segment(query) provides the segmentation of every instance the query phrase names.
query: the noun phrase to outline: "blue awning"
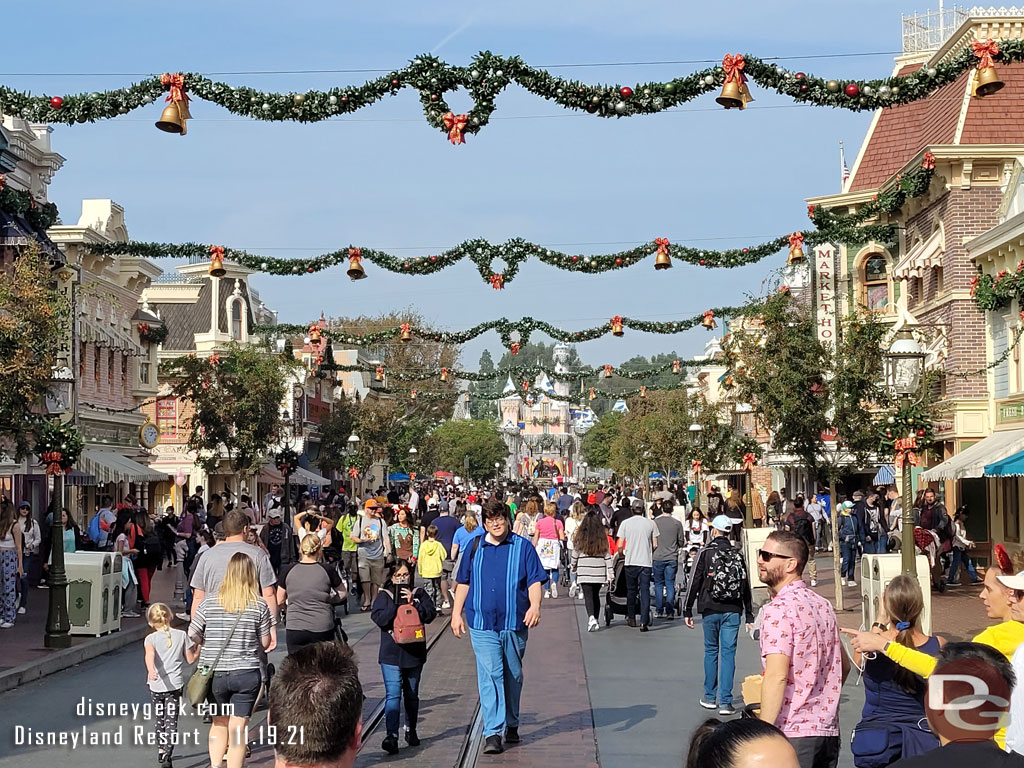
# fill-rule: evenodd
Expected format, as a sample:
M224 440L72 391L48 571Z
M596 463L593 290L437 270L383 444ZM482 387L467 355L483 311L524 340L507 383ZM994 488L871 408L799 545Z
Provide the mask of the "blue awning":
M400 472L395 472L388 475L388 480L392 482L402 482L410 480L410 476L408 474Z
M872 483L874 485L887 485L895 483L895 469L894 465L887 464L881 466L874 477Z
M1024 450L1015 454L991 464L985 465L984 470L984 476L989 477L1013 477L1024 476Z

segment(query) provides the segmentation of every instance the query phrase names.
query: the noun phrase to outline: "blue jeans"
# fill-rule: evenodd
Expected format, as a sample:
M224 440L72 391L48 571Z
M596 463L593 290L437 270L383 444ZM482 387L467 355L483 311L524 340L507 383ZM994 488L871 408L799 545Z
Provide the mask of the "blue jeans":
M553 585L557 585L559 582L559 568L553 569L546 569L549 576L550 582L547 586L547 590Z
M704 665L704 700L711 703L717 702L720 707L731 705L733 698L732 692L735 672L735 655L741 616L737 613L726 614L709 614L702 617L705 646Z
M976 582L980 580L973 563L966 550L957 548L953 548L951 565L947 582L951 584L957 584L960 564L964 565L972 582Z
M401 703L404 696L406 723L409 730L415 732L418 720L419 698L418 692L422 670L422 666L411 668L401 668L394 665L380 664L386 691L385 708L385 721L387 735L397 738L399 731L399 724Z
M626 615L628 620L634 620L639 610L641 617L641 624L646 625L650 624L650 588L652 572L651 567L627 565L625 569L627 590L627 611Z
M653 574L655 589L655 612L661 614L666 611L672 611L675 603L675 580L679 563L676 559L653 562Z
M20 587L21 591L20 598L20 608L27 608L27 597L29 589L29 580L30 574L39 555L36 553L23 553L23 573L20 579Z
M878 534L880 536L876 542L866 538L863 543L863 550L864 554L887 554L887 535L883 532Z
M483 717L483 737L501 734L507 726L519 727L520 701L523 683L523 661L529 630L512 631L508 630L497 631L470 629L470 636L476 658L480 704Z
M840 542L841 562L841 577L848 578L852 578L855 576L856 564L856 542Z

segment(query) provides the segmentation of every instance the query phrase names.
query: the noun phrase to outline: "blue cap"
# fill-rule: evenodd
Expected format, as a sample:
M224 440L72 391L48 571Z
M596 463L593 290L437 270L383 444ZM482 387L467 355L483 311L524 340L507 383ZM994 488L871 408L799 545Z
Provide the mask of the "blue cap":
M719 514L711 521L711 526L717 530L723 532L730 532L733 525L732 520L724 514Z

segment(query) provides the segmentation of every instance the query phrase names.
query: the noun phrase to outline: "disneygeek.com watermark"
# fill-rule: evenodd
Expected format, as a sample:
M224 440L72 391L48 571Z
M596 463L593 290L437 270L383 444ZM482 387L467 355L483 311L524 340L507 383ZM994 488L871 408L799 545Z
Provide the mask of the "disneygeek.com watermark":
M982 658L960 657L941 662L928 680L925 707L928 721L933 731L948 741L974 741L992 738L1006 723L1009 713L1012 678L1007 679L1006 671Z

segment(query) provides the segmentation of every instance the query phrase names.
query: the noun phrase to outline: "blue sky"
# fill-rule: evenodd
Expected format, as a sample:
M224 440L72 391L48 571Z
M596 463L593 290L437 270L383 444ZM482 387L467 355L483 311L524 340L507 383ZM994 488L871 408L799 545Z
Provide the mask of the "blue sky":
M235 117L211 104L195 100L186 138L157 132L158 105L93 125L54 128L53 145L68 161L50 188L66 222L74 222L84 197L111 197L124 206L133 239L212 242L279 255L307 255L354 243L420 256L478 235L497 242L517 236L583 253L602 252L664 236L675 242L724 247L754 243L807 225L803 198L839 189L838 141L845 141L851 167L871 116L798 105L755 88L755 101L746 112L720 110L711 94L672 113L613 121L569 113L512 86L499 97L493 122L458 148L427 125L411 90L350 117L313 125L262 123ZM718 3L581 1L504 3L178 2L169 6L134 2L90 4L55 0L35 6L22 33L4 35L4 84L51 94L119 87L133 77L13 76L14 72L74 73L392 68L431 50L450 63L464 64L478 50L522 56L533 65L712 59L743 50L763 57L898 51L901 14L927 8L874 0L851 3L734 2L731 15ZM371 279L351 284L341 268L306 278L256 276L252 282L285 322L303 322L320 315L355 315L414 305L436 326L457 329L497 317L535 316L573 329L605 322L614 314L664 320L692 316L711 306L739 303L785 260L783 255L737 271L684 266L656 274L652 262L612 274L579 277L530 261L503 293L491 291L468 261L431 277L391 275L367 265ZM580 345L584 361L597 365L674 349L687 356L701 351L708 332L699 328L673 337L630 333ZM892 55L783 61L789 67L838 78L882 76L892 69ZM627 84L676 76L703 64L556 69L585 81ZM369 75L226 75L217 79L283 92L362 82ZM483 348L501 353L496 334L464 346L463 364L473 369ZM457 112L470 102L465 93L448 97Z

